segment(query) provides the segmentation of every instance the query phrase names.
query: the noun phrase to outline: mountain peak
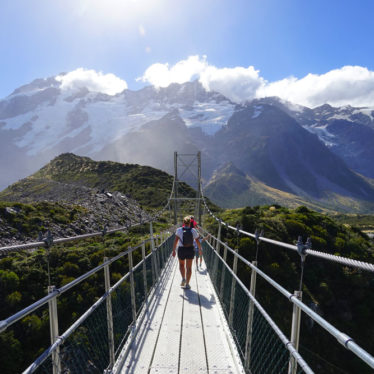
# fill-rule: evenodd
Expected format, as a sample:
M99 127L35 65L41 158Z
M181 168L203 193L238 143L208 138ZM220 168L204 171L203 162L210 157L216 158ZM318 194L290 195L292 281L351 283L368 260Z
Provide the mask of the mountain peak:
M215 171L213 175L214 178L214 175L231 175L235 174L236 175L245 176L245 173L243 172L238 168L235 165L232 161L231 161L222 165L218 168Z

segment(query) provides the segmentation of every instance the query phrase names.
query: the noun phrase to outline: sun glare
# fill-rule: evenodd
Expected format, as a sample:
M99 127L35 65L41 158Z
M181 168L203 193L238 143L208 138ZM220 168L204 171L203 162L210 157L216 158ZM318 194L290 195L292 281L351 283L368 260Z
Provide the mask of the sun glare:
M156 10L160 8L165 1L161 0L87 0L83 0L76 3L77 7L77 13L88 21L111 23L114 26L120 23L130 23L139 22L151 15Z

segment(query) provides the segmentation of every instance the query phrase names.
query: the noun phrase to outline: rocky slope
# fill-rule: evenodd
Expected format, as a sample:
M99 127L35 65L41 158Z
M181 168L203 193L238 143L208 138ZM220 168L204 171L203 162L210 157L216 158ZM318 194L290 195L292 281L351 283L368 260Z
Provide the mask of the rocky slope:
M90 232L102 231L105 225L111 228L130 225L148 219L150 214L161 208L165 205L170 194L173 179L170 175L153 168L130 164L126 165L113 162L97 162L85 157L80 157L73 154L62 154L54 159L36 173L10 186L0 193L0 230L1 246L32 240L36 240L39 230L43 231L50 229L55 237L63 237ZM194 197L196 193L189 185L182 184L186 193ZM74 212L73 216L68 212Z

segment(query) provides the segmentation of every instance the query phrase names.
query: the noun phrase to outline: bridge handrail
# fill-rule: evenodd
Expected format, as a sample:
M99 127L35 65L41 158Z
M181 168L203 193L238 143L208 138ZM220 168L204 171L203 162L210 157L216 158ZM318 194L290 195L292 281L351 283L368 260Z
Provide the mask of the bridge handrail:
M141 266L152 256L153 252L157 252L163 243L161 243L159 247L157 247L150 253L144 257L144 258L119 280L106 292L88 309L62 334L58 336L54 343L41 354L23 373L32 373L62 344L113 292ZM13 315L2 321L0 321L0 334L15 322L26 316L42 306L55 297L59 297L63 293L70 289L110 264L142 247L147 242L152 241L152 237L142 241L142 242L133 247L129 247L129 249L108 260L69 283L57 289L41 299ZM156 234L153 238L157 238Z
M142 244L147 242L152 239L146 239L140 244L136 246L129 249L106 261L82 275L65 285L59 288L25 308L4 320L0 321L0 333L1 333L14 323L36 310L45 304L53 298L62 294L105 267L116 261L122 257L139 248ZM144 261L142 259L141 263Z
M135 266L134 266L132 270L127 273L111 287L108 292L104 293L88 310L80 316L78 320L73 323L64 333L57 338L55 342L40 355L28 368L23 371L23 374L33 373L64 341L87 319L98 307L101 304L130 276L131 272L133 272L149 258L153 254L150 253L141 261ZM127 254L140 247L141 244L136 247L130 249L122 254L123 255ZM109 265L112 261L108 261L102 265ZM120 257L116 256L116 260Z
M374 368L374 357L367 352L357 344L354 341L350 336L340 331L307 306L294 295L289 292L258 268L236 252L225 243L204 229L202 229L205 233L210 235L222 245L230 252L253 270L258 274L282 294L291 302L296 305L331 335L335 337L342 346L351 351L364 361L372 368Z
M82 275L65 285L55 290L39 300L4 320L0 321L0 333L6 330L11 325L39 308L55 297L60 295L70 289L97 272L102 269L106 266L116 261L122 257L134 251L139 248L144 244L152 240L153 239L149 238L142 241L141 243L134 247L129 248L129 249L106 261ZM82 239L93 236L93 234L87 234L69 238L58 239L53 243L60 243ZM29 243L28 245L35 245L40 243L41 246L46 244L43 242L36 243ZM112 230L108 230L107 233L115 232L121 229L114 229ZM137 224L132 226L133 228L142 224ZM95 233L95 236L103 234L101 233ZM154 237L158 237L156 234Z
M252 301L269 324L284 344L289 351L291 355L295 358L302 368L306 374L310 374L314 373L302 357L295 348L292 343L284 334L269 315L258 301L251 293L248 289L220 255L219 253L215 252L215 254L220 260L235 279L241 287L245 293ZM207 245L208 244L214 252L214 248L208 241Z
M305 252L306 254L321 258L338 263L371 272L374 272L374 264L366 262L356 260L323 252L310 249L306 249ZM211 211L205 201L205 199L203 196L202 200L210 215L217 221L224 225L229 229L233 230L242 234L249 237L265 242L296 251L298 251L297 246L260 236L245 231L232 226L226 223L216 216Z

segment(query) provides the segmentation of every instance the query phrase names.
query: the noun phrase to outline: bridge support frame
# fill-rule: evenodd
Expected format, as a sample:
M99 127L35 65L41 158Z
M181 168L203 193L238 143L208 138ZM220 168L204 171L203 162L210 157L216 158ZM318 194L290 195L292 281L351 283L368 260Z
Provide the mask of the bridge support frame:
M51 344L54 344L59 335L58 320L57 298L55 297L48 301L49 307L50 330ZM61 367L60 352L59 347L54 351L52 353L52 360L53 374L61 374ZM56 290L56 286L48 286L48 293L52 293Z
M223 299L224 284L225 280L225 272L222 272L221 282L220 287L220 294ZM227 243L225 243L224 247L224 251L223 258L225 264L227 260ZM224 266L223 267L224 269Z
M112 368L114 364L115 360L114 336L113 317L111 295L110 295L106 299L107 321L108 336L109 356L109 367ZM104 270L105 292L108 293L110 289L110 272L109 265L105 265ZM109 257L104 257L104 262L108 261Z
M234 277L232 277L231 291L230 296L230 300L229 319L229 324L231 328L233 325L234 303L235 305L235 292L236 278ZM234 256L233 265L233 271L236 276L237 274L237 269L238 257L236 256ZM235 248L235 252L238 253L238 248Z
M201 188L201 152L199 151L195 154L179 154L176 150L174 153L174 197L170 200L174 200L174 224L176 225L178 222L178 205L179 201L195 200L197 204L196 210L197 220L198 224L201 225L201 217L202 213L201 204L202 197ZM196 196L195 198L183 196L183 194L179 187L179 178L181 178L185 175L187 171L191 171L191 172L197 181ZM192 170L195 160L197 164L197 174ZM178 165L182 167L183 168L179 168ZM187 158L189 158L187 162Z
M156 280L157 278L158 280L158 270L156 262L157 262L155 250L155 241L153 231L153 225L151 221L150 223L150 236L151 250L152 256L151 254L152 260L152 272L153 284L155 284Z
M250 366L251 354L252 342L253 326L254 308L254 304L252 300L249 300L248 318L247 327L246 337L245 352L245 369L248 370ZM254 269L252 267L251 275L250 292L255 298L256 288L256 273ZM257 266L257 261L253 261L252 263L256 268Z
M142 251L143 269L143 278L145 294L145 301L146 309L148 312L148 293L147 274L146 263L145 256L146 258L145 251L145 244L143 241L141 249Z
M213 238L212 241L212 245L214 248L214 243L215 245L215 249L217 254L219 255L220 249L221 230L222 225L222 221L221 220L219 221L218 232L217 237L215 243L214 242ZM213 268L213 275L216 279L217 277L218 260L218 256L215 256L215 258Z
M301 309L295 304L293 304L292 324L291 333L291 341L295 348L297 352L299 348L300 329L301 319ZM297 363L296 359L292 356L291 355L289 363L288 374L296 374L297 372ZM301 302L302 298L302 291L294 291L294 294Z
M136 321L137 317L136 304L135 283L133 271L133 258L132 251L130 251L128 255L129 263L130 281L131 301L132 311L133 323L134 328L135 326Z

